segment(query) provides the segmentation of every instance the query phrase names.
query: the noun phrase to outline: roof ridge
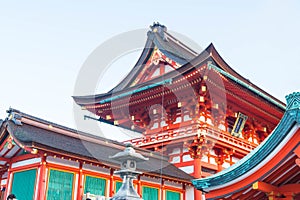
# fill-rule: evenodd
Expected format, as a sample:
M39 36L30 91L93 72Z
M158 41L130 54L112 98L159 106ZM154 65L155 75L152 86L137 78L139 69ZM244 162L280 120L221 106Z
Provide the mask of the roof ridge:
M25 113L13 108L8 108L10 109L6 111L11 115L12 113L16 113L24 117L37 122L40 123L47 125L51 125L53 127L51 128L56 128L60 129L64 131L69 131L73 133L74 134L78 134L79 137L72 137L74 136L64 134L64 135L75 138L80 139L84 139L80 136L90 137L88 138L98 140L109 146L109 143L116 145L118 145L123 147L127 146L122 142L121 142L103 137L99 136L89 133L71 128L52 122ZM148 150L138 147L134 146L135 150L142 152L143 154L147 153L152 155L152 157L161 158L161 156L159 153ZM56 131L50 129L51 132L52 131L58 134L63 134ZM35 127L50 131L48 129L44 128L35 126ZM164 155L164 160L166 160L165 156ZM33 126L35 125L29 124L27 124Z

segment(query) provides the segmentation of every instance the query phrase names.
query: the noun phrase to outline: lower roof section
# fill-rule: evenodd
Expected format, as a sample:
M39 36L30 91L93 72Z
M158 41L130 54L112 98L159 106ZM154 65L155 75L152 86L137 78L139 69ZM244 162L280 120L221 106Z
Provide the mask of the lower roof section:
M298 92L287 96L287 108L283 117L278 125L265 141L249 154L233 166L214 175L206 178L193 180L192 182L197 189L205 192L208 199L227 199L246 198L263 199L268 198L266 194L275 193L282 197L286 197L286 193L288 193L290 189L294 196L295 195L300 192L292 188L295 187L300 188L300 170L299 166L300 148L300 93ZM274 190L266 192L265 188L271 188ZM282 187L289 188L283 191Z
M8 118L0 125L0 141L4 141L0 144L0 152L9 152L4 155L7 157L0 159L4 167L9 161L10 157L10 153L14 149L18 150L22 149L36 155L44 155L45 152L48 155L59 155L84 162L88 162L119 169L119 163L109 158L109 157L121 151L125 148L124 144L101 137L82 132L59 125L21 112L10 108ZM159 154L139 148L135 148L136 151L149 158L149 161L138 163L138 170L145 174L155 177L162 177L167 179L190 184L190 181L193 177L187 174L168 162L168 159ZM13 151L11 155L15 155Z

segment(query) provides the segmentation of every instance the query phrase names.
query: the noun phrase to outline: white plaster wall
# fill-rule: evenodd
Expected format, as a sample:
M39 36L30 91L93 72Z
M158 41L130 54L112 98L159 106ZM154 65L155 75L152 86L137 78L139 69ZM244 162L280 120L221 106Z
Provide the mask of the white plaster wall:
M99 172L107 174L110 174L110 170L106 168L101 167L97 166L99 167L92 165L88 164L84 164L83 167L83 169L90 170L90 171Z
M79 163L75 161L64 159L59 158L55 158L51 156L48 156L46 160L47 162L52 163L58 164L71 167L79 168Z
M30 159L22 161L17 162L12 164L12 168L14 168L28 165L32 164L39 163L41 162L41 158L32 158L34 159Z
M194 187L190 186L187 186L186 191L186 200L194 200Z

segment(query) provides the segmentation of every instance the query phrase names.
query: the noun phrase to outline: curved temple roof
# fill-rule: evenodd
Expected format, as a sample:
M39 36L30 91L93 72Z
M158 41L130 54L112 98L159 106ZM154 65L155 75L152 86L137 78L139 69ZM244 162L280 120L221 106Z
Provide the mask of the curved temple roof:
M271 130L277 125L282 116L285 109L285 104L258 87L247 79L242 76L227 64L217 51L212 43L199 54L198 54L168 33L165 26L158 24L154 24L149 32L145 47L137 63L125 78L116 86L111 90L106 93L100 94L93 94L85 96L73 96L74 101L85 110L87 110L95 114L99 117L99 121L131 130L133 124L128 115L128 106L130 111L134 112L138 106L148 105L156 101L161 101L159 96L155 97L156 92L165 97L167 96L163 91L182 86L187 81L192 84L198 76L201 80L206 73L209 73L208 82L212 81L217 88L224 87L224 92L228 102L239 102L238 105L244 109L249 111L249 116L255 114L258 120L266 121ZM145 131L144 125L135 125L134 130L141 133ZM147 113L142 111L137 111L140 117L145 114L145 121L148 121ZM197 94L196 88L204 81L198 81L193 88ZM211 80L215 77L220 77L220 81ZM201 70L200 74L192 75L193 71L196 73ZM172 100L179 100L169 95ZM150 102L149 97L155 100Z
M267 101L277 106L281 104L280 109L285 106L282 102L264 91L242 76L227 64L217 51L213 44L211 44L205 49L202 52L198 53L188 47L169 33L164 25L158 23L154 23L153 26L150 26L151 30L147 34L147 40L142 53L136 64L125 78L117 85L112 89L106 93L100 94L93 94L85 96L74 96L73 98L78 105L83 106L93 104L101 104L115 99L111 99L112 96L118 96L125 93L131 93L129 94L140 92L140 88L151 86L154 82L156 86L164 83L158 83L162 78L156 78L152 80L136 84L132 84L140 74L144 74L144 69L152 54L157 48L161 52L168 58L174 61L179 65L177 69L165 73L164 78L170 80L172 80L176 75L185 73L187 71L203 62L212 61L221 70L229 74L247 85L245 88L252 87L267 97ZM178 71L175 74L174 71ZM273 101L269 101L271 98Z
M55 154L60 154L68 156L75 159L79 159L105 165L116 168L119 168L119 163L108 156L118 153L125 148L124 144L98 136L76 130L38 118L11 108L8 112L9 114L8 118L3 122L0 120L0 150L2 154L6 152L2 148L8 148L7 145L1 145L7 140L5 139L10 138L16 143L16 148L23 149L29 152L34 149L43 152L43 151ZM154 152L145 150L140 148L135 148L136 151L149 158L148 162L139 163L138 170L147 174L152 174L156 176L162 176L189 184L192 177L168 162L167 158L160 155ZM2 162L9 162L10 157L2 160ZM0 168L0 172L4 169Z
M224 188L229 187L241 181L245 181L247 179L252 176L252 182L245 183L245 185L241 184L238 186L240 190L251 187L256 181L260 181L268 174L265 174L261 177L257 177L257 180L253 180L254 176L252 175L262 168L264 168L270 160L274 158L277 154L281 154L281 156L284 156L282 150L284 146L288 144L289 141L293 140L295 148L300 147L300 92L299 92L288 95L286 98L287 100L287 106L286 111L283 117L280 122L269 137L254 150L234 165L216 174L206 178L192 180L192 182L197 189L205 192L209 194L212 192L219 190L224 192L217 193L219 198L227 196L237 192L238 191L234 191L227 193L225 192ZM272 166L274 169L283 163L278 162L275 166ZM212 196L208 196L212 198ZM216 198L214 195L214 199Z

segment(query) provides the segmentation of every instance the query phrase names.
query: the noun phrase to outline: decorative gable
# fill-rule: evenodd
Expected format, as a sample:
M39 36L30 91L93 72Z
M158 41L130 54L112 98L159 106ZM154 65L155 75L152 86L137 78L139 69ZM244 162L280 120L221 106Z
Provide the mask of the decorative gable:
M156 47L155 47L150 57L143 67L141 68L143 68L132 83L131 82L131 87L148 81L160 76L161 76L173 70L175 70L182 66L181 65L173 60L169 58Z

